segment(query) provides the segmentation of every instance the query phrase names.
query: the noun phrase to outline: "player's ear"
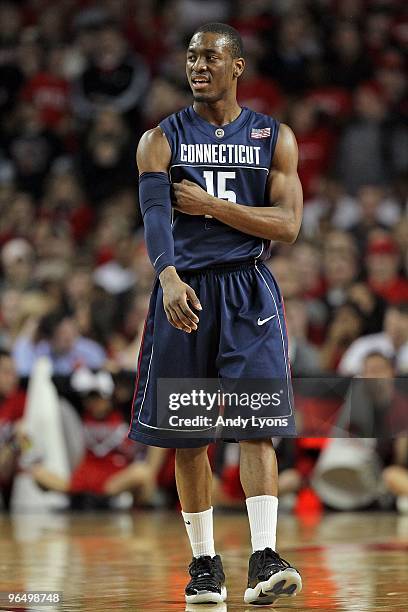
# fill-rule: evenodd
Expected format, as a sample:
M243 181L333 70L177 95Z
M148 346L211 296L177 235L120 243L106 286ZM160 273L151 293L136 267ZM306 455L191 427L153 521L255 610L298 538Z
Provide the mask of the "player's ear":
M235 78L237 78L241 75L244 70L245 66L245 60L242 58L236 58L235 60L234 58L233 74Z

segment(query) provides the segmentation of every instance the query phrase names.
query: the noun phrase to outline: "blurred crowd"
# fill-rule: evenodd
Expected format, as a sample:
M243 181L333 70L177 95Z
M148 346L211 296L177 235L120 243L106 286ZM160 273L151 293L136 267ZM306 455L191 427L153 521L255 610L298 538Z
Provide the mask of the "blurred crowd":
M286 306L293 376L333 375L385 377L408 374L408 80L407 76L408 8L403 0L175 0L24 0L0 4L0 350L0 370L8 365L21 380L28 379L38 356L49 357L55 375L69 377L81 366L115 375L136 370L137 355L154 274L146 253L137 198L136 146L141 133L167 115L191 103L184 69L186 44L195 27L208 21L226 21L241 31L246 51L246 68L238 89L240 104L276 117L293 127L299 146L299 170L305 197L304 221L298 242L291 246L275 244L269 265L281 287ZM10 432L4 423L22 416L22 392L17 383L12 401L0 388L0 446ZM121 402L130 411L131 387L122 388Z

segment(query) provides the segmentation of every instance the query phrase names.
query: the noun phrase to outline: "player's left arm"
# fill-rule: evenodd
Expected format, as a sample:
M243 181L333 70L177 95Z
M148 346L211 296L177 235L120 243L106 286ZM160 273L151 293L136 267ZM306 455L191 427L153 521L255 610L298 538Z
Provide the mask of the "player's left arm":
M245 233L270 240L292 243L296 240L301 226L303 206L303 192L297 171L298 159L298 149L295 137L291 129L286 124L281 124L267 186L270 206L248 206L244 204L234 204L207 194L200 186L189 181L184 181L173 185L174 189L177 209L187 214L207 214L232 227Z

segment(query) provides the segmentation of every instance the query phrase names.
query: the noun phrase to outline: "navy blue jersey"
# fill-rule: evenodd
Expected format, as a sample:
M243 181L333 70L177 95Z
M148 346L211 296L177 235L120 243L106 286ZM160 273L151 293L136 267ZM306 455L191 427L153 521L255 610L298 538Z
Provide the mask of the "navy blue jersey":
M234 203L260 207L269 205L266 190L268 176L278 136L279 124L275 119L244 107L236 120L221 127L214 126L199 116L191 106L164 119L159 125L169 141L172 154L169 172L171 182L180 182L185 179L195 182L212 195L229 201L233 207ZM210 267L215 264L245 261L251 259L265 260L269 255L269 241L246 234L210 217L187 215L174 210L173 231L175 254L175 265L178 270L185 270Z

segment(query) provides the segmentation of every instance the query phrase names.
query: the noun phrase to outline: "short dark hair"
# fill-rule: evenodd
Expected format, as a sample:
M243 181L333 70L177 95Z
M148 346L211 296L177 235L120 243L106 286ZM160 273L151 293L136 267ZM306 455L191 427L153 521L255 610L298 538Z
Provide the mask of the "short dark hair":
M209 32L221 34L225 36L228 40L230 51L233 58L243 57L244 51L243 42L241 36L237 30L228 24L215 22L211 22L203 25L195 30L193 36L198 33L204 33Z

